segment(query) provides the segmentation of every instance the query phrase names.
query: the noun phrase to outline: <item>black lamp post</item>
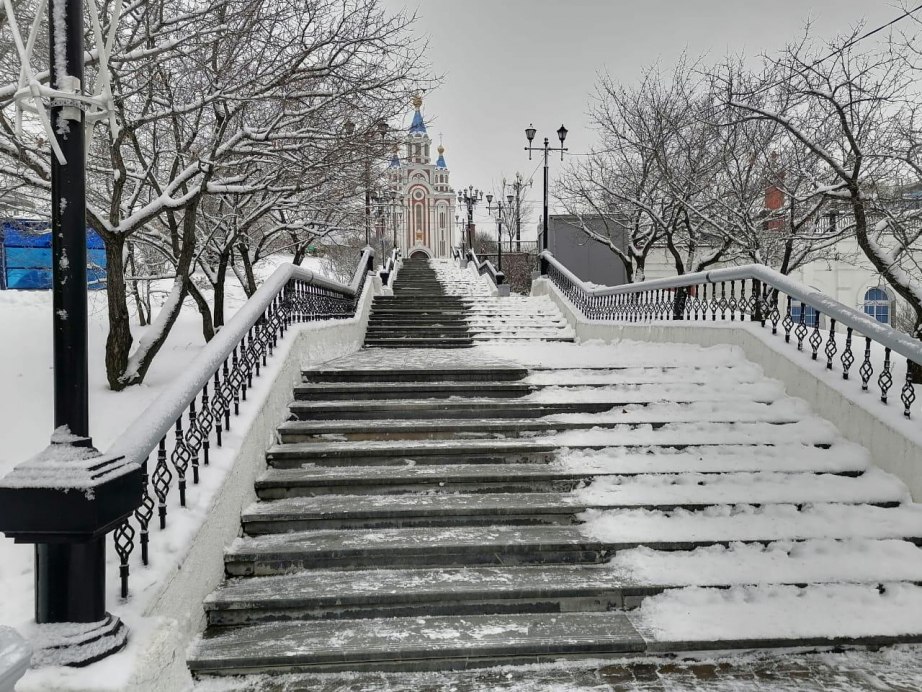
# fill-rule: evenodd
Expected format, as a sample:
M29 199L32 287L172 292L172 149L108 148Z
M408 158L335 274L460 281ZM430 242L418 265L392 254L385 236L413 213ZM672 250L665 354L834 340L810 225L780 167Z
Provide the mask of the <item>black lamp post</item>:
M563 124L557 131L561 147L550 147L548 137L544 138L543 147L535 147L531 146L537 131L531 123L525 132L529 144L524 149L529 152L529 161L533 151L544 151L543 204L542 241L541 250L548 250L548 209L549 183L548 152L553 151L559 151L563 162L563 153L569 150L563 146L568 132ZM546 262L542 259L541 266L542 274L546 273Z
M498 250L497 255L497 267L498 271L502 272L502 234L503 214L504 206L501 199L497 198L496 207L492 206L493 194L487 194L486 197L488 204L487 209L491 214L495 209L497 224ZM508 211L512 207L513 195L507 195L507 204L504 208Z
M531 187L531 179L526 184L521 175L517 172L515 180L508 185L514 192L515 199L512 213L510 215L511 220L510 224L514 223L516 247L516 251L521 251L521 193L524 187ZM508 234L512 235L511 228Z
M400 192L396 189L388 189L388 197L390 205L390 212L392 227L392 248L397 248L397 211L398 201L400 197Z
M62 158L52 155L50 169L51 195L54 430L50 446L0 480L0 530L19 543L35 544L35 619L39 626L49 625L52 638L59 623L71 623L70 634L54 644L59 661L72 665L86 665L124 647L128 630L120 620L106 612L105 536L119 526L141 502L142 467L119 458L103 456L93 448L88 424L87 329L85 114L67 94L81 94L84 75L84 10L82 0L65 0L49 4L50 81L59 98L50 98L49 115ZM35 483L33 479L46 477L54 483Z
M478 202L482 201L483 197L483 192L470 186L466 190L462 188L458 193L458 202L466 206L468 215L468 223L466 231L462 236L462 251L466 252L465 239L467 235L467 244L473 249L473 239L471 236L473 225L473 211Z

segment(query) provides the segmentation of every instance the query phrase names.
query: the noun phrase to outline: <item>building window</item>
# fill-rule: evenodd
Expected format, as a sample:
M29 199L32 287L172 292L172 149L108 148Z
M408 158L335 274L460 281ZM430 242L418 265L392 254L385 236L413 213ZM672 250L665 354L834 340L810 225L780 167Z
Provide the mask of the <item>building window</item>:
M816 319L816 311L812 306L804 305L804 324L807 326L814 326ZM795 324L800 323L801 313L801 302L792 299L791 304L791 317Z
M864 294L863 308L864 312L876 320L886 324L890 324L891 302L887 292L881 288L871 288Z

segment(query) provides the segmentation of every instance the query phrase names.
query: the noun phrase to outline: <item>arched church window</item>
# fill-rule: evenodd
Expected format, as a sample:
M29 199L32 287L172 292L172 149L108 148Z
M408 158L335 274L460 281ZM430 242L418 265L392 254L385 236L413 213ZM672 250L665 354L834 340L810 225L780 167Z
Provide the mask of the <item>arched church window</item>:
M887 324L891 324L891 300L885 289L878 287L868 289L865 293L862 307L865 313L880 322Z
M804 324L809 327L814 326L816 319L816 309L809 305L804 305ZM792 299L791 304L791 317L794 322L798 324L800 323L801 311L801 302Z

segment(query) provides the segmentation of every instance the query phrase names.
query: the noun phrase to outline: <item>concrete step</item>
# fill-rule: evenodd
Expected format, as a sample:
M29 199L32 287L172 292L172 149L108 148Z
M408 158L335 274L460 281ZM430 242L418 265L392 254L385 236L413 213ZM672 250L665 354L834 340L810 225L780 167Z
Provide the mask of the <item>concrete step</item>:
M493 444L478 447L462 444L440 448L412 449L408 451L406 446L387 448L376 445L374 441L368 441L374 447L337 447L336 443L322 442L294 443L271 446L266 453L267 463L274 468L297 468L309 463L324 466L336 466L352 464L369 465L424 464L487 464L547 463L555 459L556 444L528 441L528 444L517 444L518 441L498 441Z
M574 342L575 337L572 333L568 335L567 334L537 333L530 333L516 334L512 332L475 332L471 334L474 342L509 341L533 341L556 342Z
M632 430L644 425L654 430L670 424L670 420L656 420L626 423L599 423L591 420L577 421L550 421L542 419L510 419L492 420L484 419L462 420L386 420L369 421L288 421L279 426L278 432L281 442L285 443L322 441L326 438L347 441L378 440L503 439L568 430L589 429L595 428Z
M366 333L365 341L417 339L436 340L468 338L472 336L466 328L459 330L454 330L437 327L422 329L408 329L400 327L390 327L386 328L369 329Z
M338 369L334 367L322 366L302 370L302 381L307 382L373 382L380 383L393 382L397 383L410 382L460 382L479 381L504 382L521 380L527 376L529 370L519 367L493 366L478 365L477 367L457 367L435 366L424 369L402 369L386 367Z
M468 381L463 382L422 382L388 383L385 387L374 383L316 383L297 385L294 389L294 399L312 401L385 399L409 399L463 397L513 398L523 396L535 391L537 387L519 382Z
M513 327L533 327L538 324L545 327L550 326L569 327L569 323L563 318L541 318L540 321L534 318L517 316L505 319L501 322L504 326ZM495 326L498 321L495 317L477 316L471 316L466 319L466 323L473 327L484 326Z
M340 531L336 530L306 531L238 538L225 553L225 568L228 576L264 576L284 574L296 570L319 569L401 568L435 566L458 567L481 565L554 564L600 563L612 552L612 548L601 541L586 536L575 526L552 525L548 526L440 527ZM637 547L635 543L620 548Z
M436 329L448 331L453 331L468 332L468 323L462 319L439 319L434 317L425 321L396 320L391 320L375 318L369 320L368 328L368 332L395 329L406 331L422 331Z
M640 509L669 512L679 509L700 512L718 504L762 507L771 504L803 505L830 502L881 507L896 507L904 497L896 483L880 483L875 478L784 474L783 479L749 474L724 474L708 476L707 481L677 473L673 482L684 489L680 494L671 488L649 483L649 479L616 479L596 491L593 483L577 492L479 493L439 492L380 495L327 495L311 497L295 497L253 503L242 514L243 530L249 535L318 529L352 529L397 528L416 526L460 526L570 524L576 522L577 515L588 510Z
M274 623L219 630L198 641L191 650L188 663L195 674L236 675L251 673L292 673L312 671L367 670L418 670L445 669L557 660L562 657L589 658L642 652L645 642L622 612L605 613L503 614Z
M456 310L444 309L408 309L404 310L373 310L370 314L370 319L383 322L404 323L409 322L415 324L421 321L428 322L441 320L451 322L463 322L467 324L466 311L461 309Z
M442 456L544 452L563 447L573 450L631 448L662 448L681 449L693 446L704 448L726 446L759 447L782 443L794 436L804 446L830 446L832 440L826 427L812 426L807 422L782 424L778 423L749 422L730 424L711 423L704 430L698 421L665 425L653 434L645 428L636 433L626 429L610 428L595 430L590 433L551 435L506 439L490 439L402 440L320 441L274 445L267 452L268 459L349 457L353 459L383 456L414 458L433 455ZM437 404L448 400L433 399ZM302 404L296 401L292 407Z
M469 348L473 346L473 341L469 339L453 338L421 338L407 337L405 338L367 338L364 343L364 347L369 348Z
M398 403L386 401L338 402L319 404L308 402L293 402L289 407L291 414L300 420L390 419L439 419L449 417L459 419L481 418L487 415L497 418L533 418L566 413L599 413L628 405L643 406L645 402L569 402L565 403L482 401L474 403L464 401L438 400L405 400Z
M406 326L375 326L369 325L365 335L367 339L422 338L430 339L437 338L456 338L469 337L471 333L466 326L462 325L457 327L447 326L418 326L414 327Z
M672 515L631 510L606 512L615 521L623 521L623 528L605 539L590 535L579 525L415 527L411 528L301 531L238 538L225 553L225 568L228 576L265 576L289 573L295 570L383 568L452 567L490 565L586 564L603 562L616 552L643 546L651 550L684 551L712 545L763 544L779 541L799 541L821 537L835 540L857 538L906 540L922 545L922 521L911 507L882 508L853 505L818 505L800 509L783 525L749 523L736 529L731 516L708 528L680 527L686 520L684 514L672 520ZM665 533L654 528L669 519L677 529ZM760 510L751 507L747 512L758 514Z
M600 611L624 608L626 597L631 606L645 596L661 592L662 586L642 584L603 565L547 565L527 567L487 567L432 569L358 570L311 570L288 575L230 580L205 600L205 608L208 625L221 627L281 620L315 620L320 619L474 614L485 613Z
M596 564L404 569L308 570L285 575L227 580L204 603L208 627L225 627L264 622L499 613L596 612L636 608L647 597L686 586L727 588L753 582L753 569L745 564L707 573L669 572L667 565L678 567L698 554L640 550L623 552L608 563ZM922 549L909 542L889 540L863 540L832 544L822 541L803 541L803 545L778 543L756 551L768 553L779 570L765 585L919 583L922 579ZM897 566L885 559L868 562L828 560L829 552L904 557ZM645 560L660 566L653 579L646 573L635 574L629 567ZM698 552L713 554L713 549L705 548ZM735 551L719 551L716 555L726 555Z
M784 407L784 403L739 406L730 411L724 411L714 402L703 401L685 404L680 412L669 403L651 403L639 408L621 409L591 416L553 416L546 418L519 418L429 419L409 420L405 419L305 421L287 421L277 429L283 442L299 442L316 441L326 435L338 440L395 439L494 439L527 437L561 431L591 429L632 431L645 426L653 431L677 423L722 423L727 424L760 422L771 425L795 424L803 419L803 415ZM389 382L369 382L365 383L347 383L352 386L382 389L388 387ZM548 385L529 381L505 381L538 389ZM587 387L607 387L608 383L598 382ZM446 382L420 383L439 386ZM399 386L406 386L407 382L393 382ZM487 384L503 384L503 381L492 381Z
M259 499L269 500L300 496L305 497L333 494L361 494L380 495L419 492L496 492L505 493L568 492L594 479L616 476L625 477L688 472L691 459L699 459L692 472L705 476L727 473L730 468L739 468L738 473L757 473L769 468L774 473L811 473L854 477L862 474L866 467L859 462L841 463L834 452L814 448L795 464L780 467L749 448L748 465L739 466L738 461L717 456L701 457L697 450L652 457L645 452L610 460L574 462L568 465L552 463L494 463L416 464L412 465L384 464L367 466L347 465L314 465L283 468L270 467L256 482L256 492Z
M305 463L340 458L356 461L368 459L375 460L385 457L404 459L420 459L426 457L497 457L555 452L562 445L551 437L544 437L513 439L432 440L413 441L391 440L373 440L352 442L329 441L281 444L271 446L266 453L267 460L278 467L280 462L300 461ZM658 444L650 441L619 441L616 435L603 442L586 442L568 445L570 449L604 449L629 447L681 449L693 445L699 447L740 445L739 440L731 443L692 440L682 441L681 437L675 436ZM744 442L743 446L752 447L761 446L758 442Z
M378 296L374 298L373 303L374 307L401 307L417 305L421 307L465 307L469 305L469 301L462 298L451 296L429 295L400 295L395 293L395 295L389 296Z

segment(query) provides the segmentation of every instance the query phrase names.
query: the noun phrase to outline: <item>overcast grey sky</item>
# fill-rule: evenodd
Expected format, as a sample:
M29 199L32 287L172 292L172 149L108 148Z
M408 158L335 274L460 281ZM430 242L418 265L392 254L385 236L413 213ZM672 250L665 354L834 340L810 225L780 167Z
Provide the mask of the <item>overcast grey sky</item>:
M538 158L528 161L523 130L531 121L538 130L537 140L547 136L556 143L555 131L563 122L569 130L567 144L573 153L587 150L594 139L585 112L599 72L609 72L618 83L633 83L644 68L657 62L668 68L685 49L693 56L708 54L717 59L729 52L751 55L778 50L812 19L816 36L830 37L865 20L870 28L888 21L904 11L896 0L385 0L386 7L418 11L417 33L429 37L429 59L435 72L444 76L443 86L426 95L423 109L434 141L442 133L453 187L498 187L502 176L512 177L517 170L535 179L530 198L540 201L541 175ZM561 165L559 154L551 162L551 181ZM911 21L905 20L900 26L911 29Z

